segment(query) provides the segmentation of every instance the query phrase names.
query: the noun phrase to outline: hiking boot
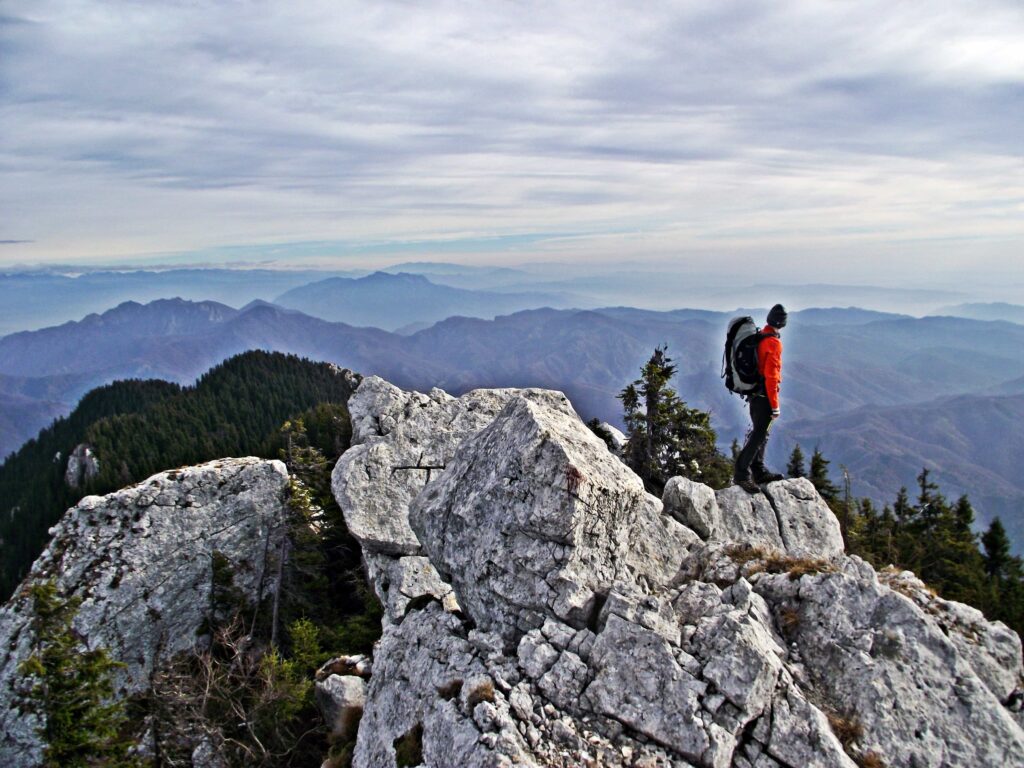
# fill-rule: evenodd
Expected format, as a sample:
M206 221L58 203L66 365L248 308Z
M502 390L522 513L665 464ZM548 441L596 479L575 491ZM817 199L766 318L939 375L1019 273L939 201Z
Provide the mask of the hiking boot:
M764 484L777 481L784 480L785 478L782 474L770 472L767 471L762 474L755 475L756 482L760 484Z
M756 494L761 492L760 486L749 478L744 479L739 479L735 480L735 484L745 491L751 494Z

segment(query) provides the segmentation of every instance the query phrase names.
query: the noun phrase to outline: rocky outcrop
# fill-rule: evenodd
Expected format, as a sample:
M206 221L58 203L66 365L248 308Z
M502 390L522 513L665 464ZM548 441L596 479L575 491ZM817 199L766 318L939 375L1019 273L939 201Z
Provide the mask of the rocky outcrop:
M397 756L429 766L596 765L764 768L873 764L919 766L1022 765L1024 734L1016 707L1021 687L1021 644L1015 634L966 607L937 599L909 574L878 574L861 559L844 555L837 521L807 481L780 481L753 497L733 488L718 492L680 478L670 482L663 501L645 493L639 481L577 417L559 393L532 390L471 393L460 398L402 392L379 380L366 379L351 401L358 447L345 455L334 472L334 489L351 527L366 548L369 574L387 609L383 636L376 649L355 751L355 766L395 766Z
M332 474L332 487L349 529L361 545L371 581L386 608L389 621L403 616L407 605L422 598L440 598L451 594L451 586L441 581L429 559L421 557L421 545L409 522L409 505L428 482L440 476L462 442L492 422L510 399L548 395L540 390L476 390L456 399L437 388L426 394L406 392L373 375L364 379L348 403L353 428L352 447L343 454ZM449 611L458 608L453 594L447 601Z
M209 609L213 557L216 552L232 575L234 587L251 602L270 588L264 553L275 552L284 534L288 475L282 462L247 458L222 460L154 475L142 483L103 497L87 496L51 530L52 540L21 587L0 611L0 764L12 767L38 765L40 748L34 732L38 722L18 710L15 699L20 682L17 666L31 651L31 604L26 591L31 583L54 578L61 594L83 600L74 625L90 648L102 646L126 666L117 674L117 688L120 695L145 689L156 662L192 648Z
M65 483L72 488L80 488L85 482L97 476L99 472L99 461L91 447L85 444L78 444L69 455L65 471Z
M410 507L410 522L436 568L452 584L458 601L482 629L495 631L512 644L525 632L540 626L550 614L578 630L595 620L603 598L618 580L638 585L649 591L652 585L668 583L679 571L683 559L699 540L689 529L661 513L660 501L646 493L639 478L609 452L603 441L584 427L561 393L545 392L511 400L490 425L463 442L442 474L422 491Z

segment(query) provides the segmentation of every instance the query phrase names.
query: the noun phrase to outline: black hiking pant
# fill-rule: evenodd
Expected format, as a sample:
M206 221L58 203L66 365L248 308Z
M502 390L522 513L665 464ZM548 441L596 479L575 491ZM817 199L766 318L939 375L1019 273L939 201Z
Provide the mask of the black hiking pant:
M766 395L756 395L749 398L749 405L751 420L753 426L735 463L734 479L738 481L750 478L752 470L754 480L768 473L764 461L764 456L772 418L772 408Z

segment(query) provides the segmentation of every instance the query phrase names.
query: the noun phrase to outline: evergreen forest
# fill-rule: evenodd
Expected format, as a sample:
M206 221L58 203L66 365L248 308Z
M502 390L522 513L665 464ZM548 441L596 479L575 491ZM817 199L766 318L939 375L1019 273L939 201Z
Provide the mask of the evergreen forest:
M48 542L48 530L72 506L88 494L106 494L163 470L230 456L277 458L281 447L280 426L289 419L305 413L304 424L311 441L329 455L338 456L347 444L350 434L345 405L357 378L327 363L317 363L291 355L252 350L232 358L205 373L194 385L185 387L158 380L132 380L115 382L88 392L69 416L57 420L0 465L0 599L7 600ZM64 478L69 454L79 445L89 446L98 461L98 473L73 486ZM316 407L330 404L340 404L344 423L341 427L327 427L323 410L317 418Z

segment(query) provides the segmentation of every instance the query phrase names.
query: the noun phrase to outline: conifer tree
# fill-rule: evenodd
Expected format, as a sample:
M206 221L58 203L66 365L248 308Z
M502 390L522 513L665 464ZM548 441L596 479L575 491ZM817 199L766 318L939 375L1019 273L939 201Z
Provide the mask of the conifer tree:
M797 443L792 452L788 462L786 472L789 478L794 478L803 477L807 475L805 463L805 458L801 446Z
M825 459L819 448L817 446L812 455L809 478L819 493L826 502L833 503L837 501L839 493L838 487L829 479L828 470L829 460Z
M677 370L663 347L658 347L641 370L641 377L624 388L618 397L623 403L628 439L623 456L626 462L641 478L649 490L659 493L672 475L681 475L719 488L728 483L732 472L731 464L716 448L716 436L707 413L687 406L668 384Z
M33 606L32 630L34 635L33 653L19 665L19 672L32 678L32 686L22 702L26 709L35 713L43 721L38 732L45 745L43 765L47 768L81 768L98 765L119 768L138 764L128 754L129 743L119 733L126 720L123 701L114 699L113 672L124 665L111 659L105 649L81 650L82 640L71 627L80 602L79 598L66 599L59 596L55 580L34 584L30 589Z
M984 549L984 567L988 576L994 580L998 580L1004 577L1011 561L1010 544L1005 528L997 516L992 521L986 531L982 536L982 542Z

